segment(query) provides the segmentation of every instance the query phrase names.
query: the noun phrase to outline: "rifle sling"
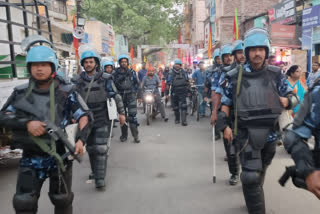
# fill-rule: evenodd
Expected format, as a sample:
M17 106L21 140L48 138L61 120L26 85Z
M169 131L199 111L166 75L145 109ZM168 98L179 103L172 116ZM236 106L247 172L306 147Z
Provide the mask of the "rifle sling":
M61 156L56 152L56 144L55 140L51 137L51 148L49 147L43 139L31 135L31 137L35 143L39 146L42 151L52 156L56 159L58 166L61 170L63 173L66 170ZM53 124L55 121L55 99L54 81L52 81L52 83L50 85L50 119ZM26 95L28 95L31 93L29 92L30 93ZM32 90L31 88L30 92Z
M89 95L90 95L91 90L95 77L95 73L92 77L92 78L89 84L87 93L84 101L86 102L84 103L87 103Z
M238 111L237 113L238 105L237 107L238 103L237 100L240 93L241 86L242 80L243 68L241 64L240 69L240 70L238 74L237 85L235 103L235 114L234 131L234 135L237 136L238 128Z

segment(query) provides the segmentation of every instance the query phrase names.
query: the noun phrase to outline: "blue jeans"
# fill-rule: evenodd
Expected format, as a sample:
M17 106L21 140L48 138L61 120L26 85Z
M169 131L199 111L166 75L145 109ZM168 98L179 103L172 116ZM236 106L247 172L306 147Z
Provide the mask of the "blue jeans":
M201 115L205 115L206 109L206 102L202 99L204 99L203 96L203 90L198 90L199 95L200 99L200 108L199 110Z

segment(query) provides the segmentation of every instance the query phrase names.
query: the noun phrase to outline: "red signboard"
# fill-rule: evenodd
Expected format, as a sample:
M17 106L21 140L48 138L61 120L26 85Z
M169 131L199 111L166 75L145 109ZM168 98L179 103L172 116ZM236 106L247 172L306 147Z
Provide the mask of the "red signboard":
M271 9L269 9L268 12L270 22L274 21L275 19L275 9L273 8Z
M296 26L294 25L286 25L276 24L272 24L271 27L271 39L293 39L295 38Z

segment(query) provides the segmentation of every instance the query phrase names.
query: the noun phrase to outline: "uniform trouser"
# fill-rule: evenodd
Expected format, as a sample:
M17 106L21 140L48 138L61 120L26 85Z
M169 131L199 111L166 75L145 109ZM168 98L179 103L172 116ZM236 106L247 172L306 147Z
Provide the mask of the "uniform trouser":
M16 192L13 198L13 204L16 214L33 214L37 213L38 205L38 200L40 196L41 189L45 179L40 179L36 170L32 168L26 167L20 167L18 173L18 178L17 183ZM56 170L50 173L49 178L50 183L49 186L49 191L48 195L55 208L54 214L72 214L72 204L74 196L73 192L71 192L72 180L72 162L68 160L67 166L65 172L61 172L64 179L66 186L59 177L58 170ZM52 213L47 210L46 213Z
M228 160L228 164L229 172L233 175L239 175L240 159L239 152L239 148L238 144L237 144L235 139L230 142L230 144L226 139L222 139L224 140L224 145Z
M156 94L154 95L155 99L155 103L157 106L160 112L162 117L165 118L166 116L164 105L161 101L161 99L160 94Z
M107 162L108 156L107 158L108 149L107 145L108 141L109 136L110 138L111 123L102 127L92 129L87 141L87 149L89 156L91 168L94 175L94 177L96 181L100 179L105 179L106 174Z
M187 94L186 90L183 92L176 92L174 91L171 96L172 103L174 112L175 113L175 117L177 121L180 121L180 108L182 113L187 112Z
M265 204L263 187L264 181L265 176L267 168L271 163L276 151L276 143L274 142L269 143L269 142L262 143L258 142L253 139L249 139L248 131L245 129L238 129L238 135L236 139L240 146L243 150L240 154L240 158L242 169L241 178L243 190L244 195L249 214L265 214Z
M137 138L139 133L138 132L138 123L136 115L137 115L137 103L136 96L134 93L131 93L127 94L122 94L122 99L123 101L126 114L126 119L129 124L132 136L135 138ZM123 137L127 138L128 132L128 128L127 126L123 126L121 129L122 135Z

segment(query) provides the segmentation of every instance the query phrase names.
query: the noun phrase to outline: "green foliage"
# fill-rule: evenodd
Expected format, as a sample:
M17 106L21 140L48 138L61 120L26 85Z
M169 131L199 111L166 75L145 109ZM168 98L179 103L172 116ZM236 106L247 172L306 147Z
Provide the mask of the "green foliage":
M162 45L171 41L177 39L179 26L182 24L183 16L175 9L174 5L178 4L181 5L186 0L88 0L84 3L86 8L90 2L90 9L85 13L89 17L93 17L102 22L112 24L116 33L125 35L129 38L129 43L135 46L141 44L153 44Z

